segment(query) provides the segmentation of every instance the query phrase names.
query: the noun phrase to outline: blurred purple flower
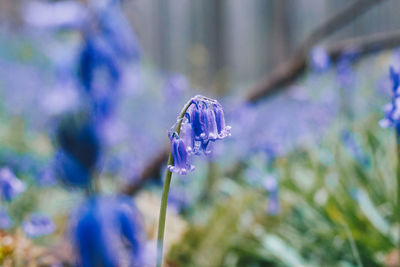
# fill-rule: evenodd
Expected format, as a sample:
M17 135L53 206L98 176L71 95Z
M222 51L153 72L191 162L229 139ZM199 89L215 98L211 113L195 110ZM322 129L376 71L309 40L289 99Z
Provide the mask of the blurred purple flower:
M95 74L99 74L97 70L101 68L105 68L105 73L109 75L110 80L109 85L113 85L114 83L118 82L120 73L119 68L116 61L111 48L105 40L96 35L90 35L86 37L86 38L81 51L79 65L79 73L81 82L84 86L87 91L93 90Z
M26 186L22 181L18 179L10 169L6 167L4 167L0 169L0 196L3 200L10 201L17 197L20 194L25 191L26 187Z
M8 214L7 210L4 208L0 207L0 229L6 230L12 227L12 223L11 219Z
M384 111L385 115L383 119L379 121L379 125L383 128L392 127L396 127L397 129L399 125L400 113L400 102L399 81L400 80L399 76L400 74L393 69L395 68L390 67L390 77L392 81L393 97L391 103L389 103L384 107Z
M24 221L22 225L22 228L26 235L31 238L35 238L51 234L55 231L55 226L51 218L46 215L37 213L35 214L31 214L28 220Z
M97 12L98 22L101 34L113 49L114 53L122 60L132 60L136 62L140 59L140 47L139 42L135 33L132 29L127 19L122 12L120 1L110 0L104 1L91 1L91 6Z
M327 70L330 66L330 59L328 54L326 50L321 46L316 46L312 49L311 54L311 64L314 71L321 72Z
M120 197L116 198L108 197L90 199L80 207L72 218L72 240L77 256L77 266L142 266L143 248L143 232L138 212L129 199Z
M65 116L61 121L58 126L56 134L57 140L60 146L60 150L57 152L55 160L55 169L59 178L65 183L72 186L80 186L86 187L90 182L91 174L95 169L99 159L101 150L101 145L98 131L95 127L90 119L83 117L72 115L74 116Z
M79 187L86 188L90 183L90 174L88 170L82 166L83 165L68 153L63 151L64 150L59 150L56 154L54 160L54 170L58 179L65 185L75 187Z

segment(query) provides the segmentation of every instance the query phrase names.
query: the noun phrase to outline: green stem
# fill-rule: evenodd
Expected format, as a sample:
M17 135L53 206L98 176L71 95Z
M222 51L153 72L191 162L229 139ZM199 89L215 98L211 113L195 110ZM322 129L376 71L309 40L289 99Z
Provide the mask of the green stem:
M165 226L167 207L168 199L170 184L172 176L172 173L167 169L165 177L162 196L161 201L158 226L157 245L157 267L162 267L163 251L163 242L164 238ZM178 117L178 122L175 131L179 135L182 122L184 116L187 110L193 102L191 98L185 105ZM170 150L168 160L168 165L173 165L174 161L172 156L172 152Z

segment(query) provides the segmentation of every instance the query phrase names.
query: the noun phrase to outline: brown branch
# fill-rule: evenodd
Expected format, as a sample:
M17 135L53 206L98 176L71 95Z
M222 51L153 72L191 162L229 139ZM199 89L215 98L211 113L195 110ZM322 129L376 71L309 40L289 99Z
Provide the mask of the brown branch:
M252 89L250 94L245 99L250 102L255 102L280 90L284 89L285 86L291 83L306 70L308 54L312 47L326 37L335 32L359 16L363 14L370 8L376 4L385 0L358 0L341 11L315 29L305 40L290 58L285 62L280 65L269 75L261 79L257 85ZM356 49L359 54L367 54L377 50L388 49L400 45L400 31L387 34L376 34L368 37L358 38L342 41L328 47L327 50L334 62L341 53L349 49ZM169 149L166 148L158 154L144 170L138 178L136 183L125 185L120 191L126 194L133 195L150 179L154 177L159 177L162 165L166 162Z
M345 26L356 18L363 14L375 5L384 1L385 0L359 0L351 4L319 26L303 41L299 47L288 60L282 63L268 75L264 77L250 90L250 94L245 99L250 102L255 102L265 97L277 92L281 88L289 84L299 76L303 72L306 67L306 61L309 53L313 46L314 46L328 36Z
M394 32L379 33L370 35L365 37L361 37L344 40L336 43L327 47L327 51L329 55L333 62L337 60L344 51L355 51L358 55L363 56L379 51L395 48L400 46L400 31L392 31Z

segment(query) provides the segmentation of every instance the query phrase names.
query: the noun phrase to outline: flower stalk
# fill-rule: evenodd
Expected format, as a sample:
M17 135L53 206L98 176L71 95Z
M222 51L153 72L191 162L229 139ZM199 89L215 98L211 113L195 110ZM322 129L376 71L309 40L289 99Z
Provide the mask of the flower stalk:
M162 267L163 251L163 245L168 198L171 180L173 172L183 175L194 170L194 166L190 164L190 157L193 155L207 154L211 153L209 144L230 136L231 127L226 125L222 106L215 100L203 96L197 95L187 102L180 113L175 124L169 133L169 137L171 142L171 148L168 159L167 171L166 171L161 201L159 218L157 242L157 267Z
M172 172L167 168L165 176L162 195L159 216L158 228L157 243L157 267L162 267L163 249L163 241L164 239L165 225L167 208L168 198L171 180L172 176ZM175 132L179 134L183 118L186 112L192 103L192 98L185 105L179 115ZM172 154L170 150L168 158L168 166L174 165L174 160Z

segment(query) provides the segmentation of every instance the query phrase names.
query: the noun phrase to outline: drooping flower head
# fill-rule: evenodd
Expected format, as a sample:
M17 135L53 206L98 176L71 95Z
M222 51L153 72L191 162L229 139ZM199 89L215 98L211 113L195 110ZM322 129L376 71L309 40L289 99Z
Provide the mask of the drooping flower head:
M31 214L29 218L25 221L23 222L22 227L23 230L28 237L33 238L42 237L40 236L48 235L54 232L55 230L55 226L51 218L46 215L37 213L33 214Z
M181 174L185 174L195 168L189 164L190 156L194 154L198 155L202 152L208 155L211 151L209 146L210 142L214 142L225 138L231 136L231 127L226 125L222 107L218 101L201 96L198 95L191 99L183 117L178 119L176 125L179 125L179 129L175 129L175 124L173 127L174 129L170 131L169 135L171 142L171 151L174 161L174 165L169 165L168 168L171 172L176 172Z
M230 126L226 126L225 122L224 113L222 107L216 100L212 100L204 99L199 95L192 100L193 104L188 110L187 113L189 114L188 118L191 118L187 121L192 124L194 135L195 148L194 152L198 153L201 150L206 153L208 153L207 146L210 141L214 142L214 141L223 139L231 135Z
M390 67L390 77L392 81L393 97L391 102L384 106L384 111L385 115L383 119L379 122L379 125L384 128L390 127L394 127L398 128L399 126L400 114L400 96L399 91L400 75L394 68Z
M17 197L20 194L25 191L26 187L24 183L16 177L14 173L8 168L4 167L0 169L0 199L7 200L5 201L10 201Z
M130 201L124 198L99 197L87 200L72 218L72 238L73 244L77 257L77 265L86 267L95 266L141 266L143 247L143 234L138 212Z

